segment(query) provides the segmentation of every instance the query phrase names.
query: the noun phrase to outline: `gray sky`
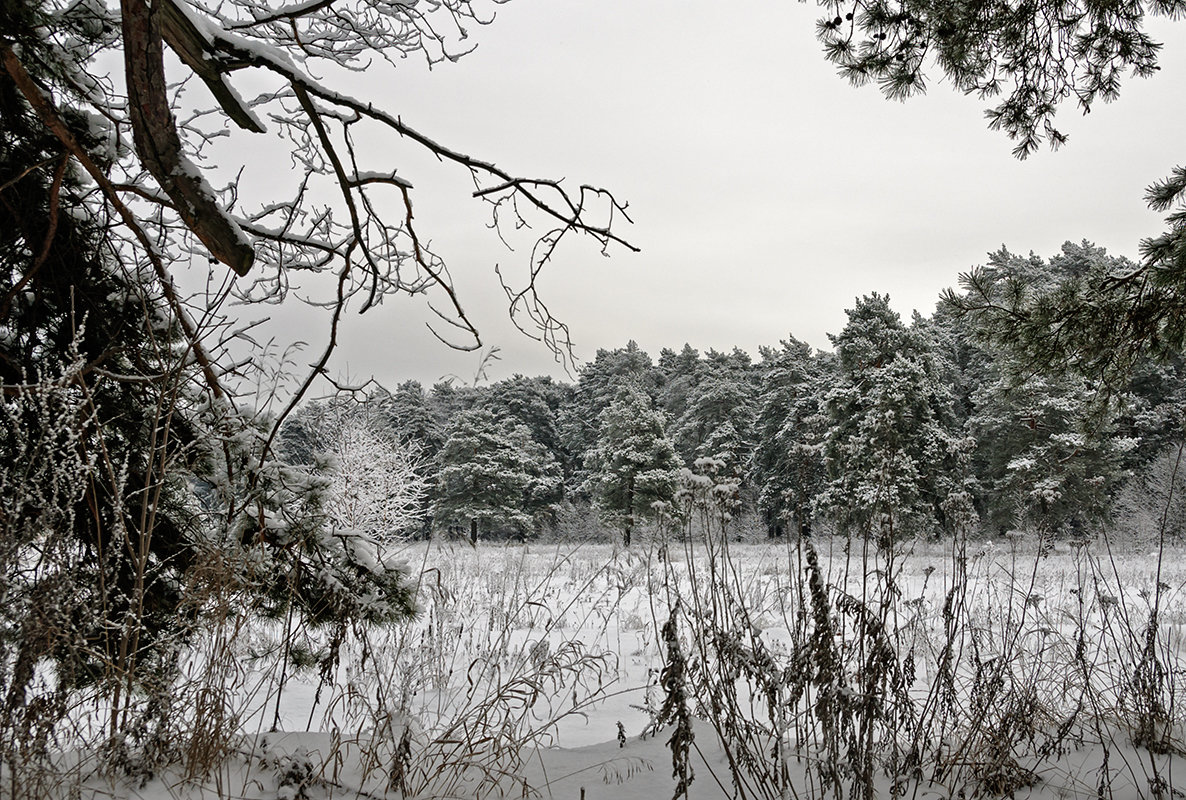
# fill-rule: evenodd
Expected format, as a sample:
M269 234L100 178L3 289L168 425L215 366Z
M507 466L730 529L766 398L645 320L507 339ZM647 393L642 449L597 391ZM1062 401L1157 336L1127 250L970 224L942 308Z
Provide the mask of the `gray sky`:
M519 174L603 185L629 204L635 224L620 230L643 251L602 257L594 241L568 243L540 283L554 314L570 325L579 358L635 340L655 358L662 346L749 350L793 335L821 348L841 327L856 295L886 292L902 315L931 312L939 292L1003 244L1016 252L1050 256L1067 240L1092 240L1114 254L1135 256L1139 239L1161 231L1161 219L1143 206L1144 188L1182 161L1186 129L1186 29L1160 22L1153 29L1167 44L1158 77L1125 83L1120 100L1084 116L1068 104L1057 118L1070 143L1059 152L1042 151L1023 163L1012 158L1010 140L985 128L982 101L957 95L932 72L929 93L902 104L885 100L874 87L854 89L837 77L813 38L816 5L768 0L737 0L728 4L689 0L518 0L499 8L496 23L472 32L477 51L429 71L411 61L393 73L369 72L348 90L374 99L438 141ZM491 267L499 263L513 280L527 265L526 249L509 252L486 227L488 211L470 196L469 176L432 164L398 142L380 144L372 169L395 167L416 186L417 228L450 263L462 302L489 344L502 350L489 375L563 373L543 347L518 334L505 320L505 301ZM407 298L351 320L333 372L356 379L373 373L386 383L413 378L429 383L449 373L471 379L478 359L448 351L426 331L424 302Z

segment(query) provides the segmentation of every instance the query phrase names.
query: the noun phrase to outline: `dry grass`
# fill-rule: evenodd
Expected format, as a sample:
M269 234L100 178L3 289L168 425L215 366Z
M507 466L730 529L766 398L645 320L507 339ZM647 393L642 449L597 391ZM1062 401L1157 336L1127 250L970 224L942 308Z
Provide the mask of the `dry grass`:
M863 797L927 793L971 797L1011 796L1026 787L1049 784L1104 797L1124 797L1126 791L1169 797L1172 757L1181 753L1186 726L1178 699L1186 685L1181 617L1186 611L1186 555L1180 548L1120 552L1105 538L1073 548L1018 534L999 542L969 543L963 536L943 544L899 543L884 549L865 540L832 538L796 541L758 553L729 542L728 523L709 484L690 484L665 536L681 540L683 553L665 564L668 596L678 597L679 639L696 714L709 722L727 755L730 775L714 777L742 797Z
M375 796L474 797L532 794L529 762L583 715L602 718L618 693L648 684L648 698L638 703L673 749L671 788L677 797L696 783L744 798L918 796L1008 796L1030 786L1063 785L1071 794L1172 796L1169 765L1183 743L1183 630L1186 625L1186 550L1115 550L1103 540L1072 549L1023 536L986 543L901 544L890 550L834 537L760 545L735 543L735 527L707 493L629 552L602 545L469 548L420 543L404 553L422 575L418 618L380 630L290 631L237 612L235 588L204 579L202 602L222 608L155 697L139 698L141 724L114 741L104 731L109 709L96 699L72 695L43 757L5 770L7 797L74 796L83 785L127 786L169 773L170 791L180 797L199 784L220 798L276 791L291 798L341 787ZM322 731L316 751L291 751L271 729L278 718L282 729ZM692 770L692 755L710 743L724 752L723 766ZM644 727L642 714L627 722L631 734Z

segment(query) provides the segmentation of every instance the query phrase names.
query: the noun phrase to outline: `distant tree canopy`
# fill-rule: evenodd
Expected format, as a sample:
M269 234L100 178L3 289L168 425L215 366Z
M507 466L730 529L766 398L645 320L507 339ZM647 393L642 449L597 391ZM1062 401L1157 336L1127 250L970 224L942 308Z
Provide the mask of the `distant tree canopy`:
M586 463L597 504L609 520L621 528L625 545L629 545L636 522L654 516L654 503L670 500L681 461L666 431L666 418L654 405L650 396L638 386L625 382L607 408L601 413L597 444L587 453Z
M561 479L558 465L545 448L533 439L528 428L508 415L501 418L483 407L460 412L454 419L447 439L441 451L436 483L436 501L433 511L435 525L444 530L456 525L476 544L478 533L511 533L522 538L533 532L541 518L558 498Z
M821 388L834 383L834 359L822 354L815 354L807 344L791 338L782 343L781 349L764 351L759 381L759 407L755 428L755 443L751 479L758 494L756 503L771 533L783 533L784 529L800 534L810 533L813 501L822 490L825 477L823 440L829 426Z
M908 329L889 305L889 298L875 293L858 300L842 333L833 338L839 364L837 382L823 395L830 423L823 445L829 480L814 502L844 530L856 530L886 546L909 536L942 531L942 507L953 484L958 485L961 471L958 464L959 441L951 408L953 397L938 381L935 359L928 342L918 329Z
M1181 359L1164 362L1144 358L1106 403L1100 404L1101 385L1062 367L1045 372L960 308L974 293L943 298L932 316L904 321L883 294L857 297L843 330L832 338L835 352L819 352L791 337L756 360L738 350L664 349L656 362L634 342L598 354L571 383L520 376L483 386L436 385L430 392L408 383L392 394L377 391L363 401L365 419L379 420L402 439L409 430L430 432L408 438L428 454L427 440L440 441L432 459L421 464L429 497L416 532L536 537L560 520L589 508L626 539L653 518L654 503L669 501L682 469L697 471L700 459L712 459L714 478L735 486L738 520L752 514L771 536L840 531L887 546L912 536L938 537L961 531L1033 530L1044 536L1084 536L1106 523L1122 488L1182 440L1186 408L1186 367ZM994 252L981 272L984 285L1041 291L1069 277L1128 263L1088 244L1068 244L1051 259ZM280 438L299 443L315 405L293 416Z

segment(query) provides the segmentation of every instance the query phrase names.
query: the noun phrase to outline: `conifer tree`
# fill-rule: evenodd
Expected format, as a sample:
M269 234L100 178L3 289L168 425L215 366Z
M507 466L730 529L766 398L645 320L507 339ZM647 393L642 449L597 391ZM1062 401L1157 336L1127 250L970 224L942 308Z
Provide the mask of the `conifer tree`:
M472 544L476 545L479 533L509 533L522 538L533 532L559 497L561 479L559 467L546 448L534 441L525 426L509 418L500 419L487 409L474 408L457 415L441 453L435 489L434 524L437 529L467 532Z
M953 313L965 316L987 349L1008 354L1025 370L1052 376L1080 376L1088 380L1093 388L1093 413L1110 413L1132 386L1133 378L1154 364L1171 364L1182 356L1186 342L1186 303L1181 276L1186 272L1171 254L1149 244L1167 262L1157 267L1148 255L1140 265L1086 242L1064 244L1060 253L1046 261L1033 255L1025 259L1004 249L991 254L986 264L960 276L963 292L946 291L942 301Z
M498 417L513 419L528 428L534 441L546 448L555 460L562 465L566 477L570 476L572 471L571 460L561 440L558 416L561 408L568 400L572 392L571 387L556 382L550 377L539 377L531 378L517 375L510 379L500 381L492 385L484 405Z
M813 499L823 488L825 474L822 445L828 422L823 400L829 374L826 358L813 356L810 346L793 338L783 341L781 349L764 353L758 413L755 424L757 442L751 465L751 478L758 492L757 506L772 536L780 533L788 527L800 535L810 532Z
M402 568L369 560L330 534L324 502L326 482L275 457L265 414L236 406L195 337L194 323L179 306L168 276L125 239L130 218L113 223L110 205L83 176L82 162L104 170L127 153L101 116L80 112L105 92L88 93L78 63L117 41L120 20L102 3L43 4L19 1L0 5L0 47L6 59L0 82L0 378L0 598L6 612L0 620L0 758L11 764L15 752L52 740L67 698L85 690L110 716L106 731L114 740L133 729L142 738L169 721L172 682L180 655L205 620L208 597L227 592L260 614L287 615L313 625L382 622L405 618L414 606Z
M192 406L178 402L188 378L178 346L178 329L151 277L121 263L107 223L87 200L92 189L60 139L47 130L6 71L0 70L0 378L4 386L0 415L0 631L0 760L11 754L8 743L30 741L53 730L51 713L38 719L37 704L48 710L82 685L96 686L116 703L152 672L169 672L168 649L181 639L192 618L181 615L180 578L193 561L198 517L184 474L192 464L197 425ZM43 33L51 28L85 51L108 43L115 32L94 20L95 11L82 2L66 11L26 1L0 6L0 35L20 48L36 81L60 87L67 100L77 100L80 89L57 72L58 55ZM67 107L60 119L80 148L99 160L109 148L100 123ZM39 669L53 663L55 687L45 697L32 696ZM20 731L26 708L41 729Z
M418 381L406 381L399 384L388 397L384 405L386 424L400 441L406 444L415 444L422 449L427 459L433 459L445 441L440 421L435 414L428 394Z
M590 453L598 444L600 417L614 400L622 386L631 385L639 388L653 398L659 390L663 377L654 367L649 355L638 347L632 339L625 347L612 350L598 350L595 359L582 368L571 399L560 414L561 438L574 466L571 482L574 492L583 492L589 485L589 475L585 467Z
M882 548L910 535L936 535L942 524L944 502L960 480L960 471L952 467L959 453L961 440L943 424L943 414L951 398L935 380L935 368L923 338L906 328L886 297L874 293L858 300L841 335L833 337L839 364L837 385L825 396L830 423L823 446L830 479L815 503L818 509L829 514L843 530L873 537Z
M723 369L709 371L690 394L684 413L675 428L674 441L686 465L691 466L697 458L712 458L721 462L722 477L742 479L753 449L753 430L756 401L756 389L747 371Z
M1139 407L1144 403L1129 392L1130 382L1118 372L1111 374L1116 383L1105 393L1076 368L1048 362L1051 354L1040 340L1028 338L1008 339L1005 332L1012 326L976 313L968 318L981 342L984 366L977 379L981 386L971 395L973 410L967 425L977 444L975 459L985 494L985 510L991 523L1000 530L1018 526L1034 526L1045 532L1082 532L1090 521L1105 517L1118 484L1123 480L1125 463L1136 463L1136 439L1118 434L1114 420L1117 409L1129 405L1137 416L1130 418L1130 431L1140 418ZM1134 265L1122 259L1113 259L1093 245L1066 243L1059 255L1047 261L1034 255L1022 258L1004 249L991 254L987 265L977 271L966 296L948 293L943 304L958 312L990 296L1008 303L1028 304L1033 299L1053 314L1052 295L1089 279L1091 275ZM1043 337L1060 335L1057 327L1052 327Z
M1090 412L1089 404L1093 393L1085 380L1071 376L1048 376L1030 373L1023 379L1002 376L973 395L977 410L969 421L970 432L977 443L976 454L979 478L985 489L987 518L999 531L1031 526L1042 532L1084 535L1089 523L1106 517L1113 494L1124 475L1120 465L1125 452L1136 442L1111 436L1111 425ZM1007 364L997 367L1008 372Z
M1180 358L1166 340L1147 341L1115 339L1142 311L1117 302L1102 286L1111 280L1142 282L1140 266L1091 244L1067 242L1052 259L1014 254L1003 248L989 255L987 263L963 277L965 292L946 291L930 327L953 344L957 392L969 435L975 440L974 467L980 483L980 509L997 530L1032 525L1046 531L1083 531L1088 523L1106 516L1121 483L1182 437ZM1148 320L1150 336L1160 323L1156 313Z
M636 386L626 385L620 388L614 400L601 415L597 445L589 454L587 464L595 500L604 517L622 530L624 544L629 547L636 522L654 516L653 503L671 500L680 466L680 458L665 432L666 422L662 412L655 408L651 396Z
M699 352L689 344L685 344L679 353L665 347L661 352L657 367L658 372L662 375L662 387L659 393L659 404L670 420L680 420L686 411L690 396L700 382L702 362Z
M1115 421L1116 435L1133 440L1136 444L1124 455L1123 466L1129 471L1142 469L1186 439L1186 356L1180 355L1158 361L1151 359L1143 360L1133 370Z

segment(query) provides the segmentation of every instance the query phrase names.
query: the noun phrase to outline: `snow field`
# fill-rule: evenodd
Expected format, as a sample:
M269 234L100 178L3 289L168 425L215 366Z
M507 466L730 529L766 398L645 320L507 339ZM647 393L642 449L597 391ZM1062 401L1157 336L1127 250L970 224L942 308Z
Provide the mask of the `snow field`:
M280 626L238 620L194 648L180 692L204 691L233 730L220 761L206 776L156 775L142 786L82 774L90 796L279 798L283 797L666 797L674 791L670 728L649 730L664 701L664 622L675 617L686 669L693 739L691 797L857 796L867 782L876 796L1087 796L1138 797L1173 791L1177 750L1183 742L1183 714L1176 701L1186 684L1182 629L1186 621L1186 548L1173 548L1159 562L1146 551L1111 552L1101 543L1039 555L1033 543L1017 537L985 543L911 545L888 555L828 537L815 541L821 580L832 601L830 643L823 643L812 606L809 561L801 544L669 544L664 560L655 540L642 535L630 551L606 545L409 544L400 555L420 572L419 616L411 622L348 639L335 666L321 673L325 634L296 631L310 666L279 681ZM1146 630L1155 602L1159 626L1143 696L1139 690ZM876 626L881 624L893 668L871 680ZM830 677L818 670L825 644L836 660ZM212 723L194 712L190 732ZM917 741L916 765L902 766Z

